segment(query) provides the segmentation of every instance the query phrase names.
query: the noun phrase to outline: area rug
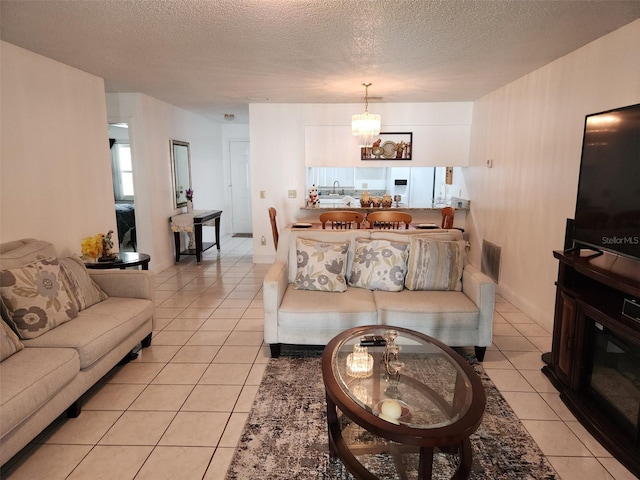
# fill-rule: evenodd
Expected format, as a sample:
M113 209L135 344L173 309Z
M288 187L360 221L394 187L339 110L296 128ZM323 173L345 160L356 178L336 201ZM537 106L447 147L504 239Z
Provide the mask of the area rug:
M253 234L251 233L237 233L232 235L233 238L253 238Z
M325 395L321 372L321 351L308 351L303 353L298 352L270 360L247 421L238 447L226 476L226 480L238 480L262 478L287 480L304 479L348 480L354 479L340 460L331 460L328 452ZM558 478L553 469L505 400L474 357L466 357L481 378L487 395L487 405L481 426L471 437L473 452L473 467L469 478L475 480L550 480ZM450 479L455 470L457 459L455 454L435 453L433 478L439 480ZM392 460L384 455L377 455L372 466L380 478L397 479ZM352 424L348 427L359 429L358 425Z

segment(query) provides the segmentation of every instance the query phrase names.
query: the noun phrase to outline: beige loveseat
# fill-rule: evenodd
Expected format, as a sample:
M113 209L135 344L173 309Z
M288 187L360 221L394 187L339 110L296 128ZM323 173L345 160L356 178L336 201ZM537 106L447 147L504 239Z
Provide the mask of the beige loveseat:
M441 291L409 290L401 284L402 291L384 291L348 286L343 293L294 289L297 272L297 239L306 239L333 243L349 241L345 274L348 280L352 269L358 238L406 243L410 243L411 236L416 236L415 241L426 238L459 245L459 251L464 252L464 243L460 230L400 230L396 231L356 229L348 230L286 229L281 235L275 261L266 274L263 285L264 319L264 341L270 345L272 357L280 356L281 344L312 345L326 345L336 334L353 327L367 325L386 325L408 328L433 337L450 346L474 346L477 358L482 362L487 346L491 346L495 288L493 281L464 260L461 276L461 291Z
M153 326L153 301L154 287L152 273L147 271L119 270L87 270L78 258L57 259L55 250L51 244L43 241L26 239L0 245L0 289L2 293L2 317L0 328L2 359L0 367L0 464L4 464L26 445L63 412L68 411L69 416L77 416L80 412L79 398L140 343L144 346L150 345ZM18 292L22 296L21 301L27 302L32 299L37 304L37 294L58 293L46 306L52 313L49 319L58 324L51 328L37 324L39 307L21 308L32 312L22 316L11 295L18 282L23 282ZM34 269L41 277L30 285L24 272ZM53 276L56 268L65 276L65 283ZM60 322L57 314L74 318ZM29 338L19 338L13 331L20 333ZM64 299L58 290L65 290L67 295ZM24 329L16 329L16 324Z

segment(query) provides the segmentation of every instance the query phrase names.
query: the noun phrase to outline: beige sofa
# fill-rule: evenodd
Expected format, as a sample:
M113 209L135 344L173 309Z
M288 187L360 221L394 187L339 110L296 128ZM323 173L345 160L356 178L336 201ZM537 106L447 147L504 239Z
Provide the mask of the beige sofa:
M491 346L495 288L493 281L465 260L460 291L420 291L404 289L400 291L381 291L348 286L345 292L337 293L301 290L293 288L297 272L297 260L296 243L298 238L334 242L349 241L346 275L350 273L357 238L384 239L407 243L413 235L465 245L460 230L368 230L358 229L346 230L286 229L281 235L275 261L266 274L263 285L264 319L264 341L270 345L272 357L280 356L281 344L312 345L326 345L336 334L353 327L367 325L386 325L408 328L433 337L450 346L474 346L477 358L482 362L487 346Z
M25 446L64 411L73 417L80 413L80 397L134 349L140 342L144 346L150 345L153 326L153 302L154 286L152 273L147 271L121 270L88 270L77 260L77 267L96 283L108 298L101 293L98 303L75 312L77 316L33 338L19 338L6 326L16 327L7 319L8 311L4 289L2 307L3 319L1 324L3 359L0 365L0 463L4 464ZM7 286L6 277L18 276L19 268L46 258L55 257L56 253L52 245L43 241L28 239L0 245L0 265L3 287Z

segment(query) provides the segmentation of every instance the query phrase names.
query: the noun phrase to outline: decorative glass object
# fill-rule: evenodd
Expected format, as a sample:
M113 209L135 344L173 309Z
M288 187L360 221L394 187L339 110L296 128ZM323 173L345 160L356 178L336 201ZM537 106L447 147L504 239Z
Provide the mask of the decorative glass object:
M358 343L354 345L353 353L352 353L347 356L346 365L346 371L348 375L358 378L364 378L372 375L374 361L372 355L368 354L368 350L367 347L363 347Z

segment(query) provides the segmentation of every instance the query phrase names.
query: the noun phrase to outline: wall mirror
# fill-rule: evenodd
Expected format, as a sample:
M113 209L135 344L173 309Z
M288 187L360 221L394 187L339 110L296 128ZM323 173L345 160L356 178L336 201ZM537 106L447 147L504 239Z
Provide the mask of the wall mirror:
M179 208L187 205L186 190L191 188L191 173L189 147L189 143L175 140L171 140L170 143L174 196L174 207Z

